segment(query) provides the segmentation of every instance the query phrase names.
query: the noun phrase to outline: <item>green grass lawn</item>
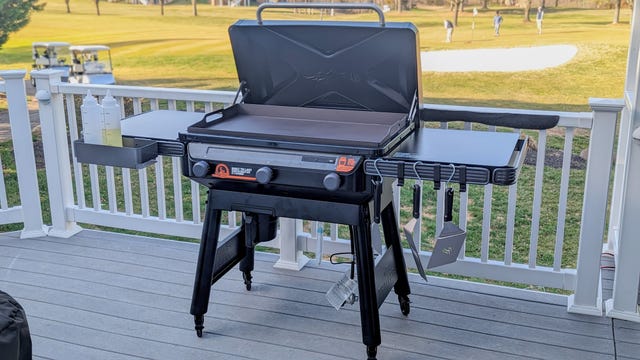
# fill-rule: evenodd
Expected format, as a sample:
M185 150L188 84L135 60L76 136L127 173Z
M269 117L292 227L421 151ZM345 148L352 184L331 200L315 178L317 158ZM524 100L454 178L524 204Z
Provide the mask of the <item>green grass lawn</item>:
M480 12L475 21L475 31L471 31L472 18L470 6L460 17L451 43L444 43L445 32L442 21L453 16L446 8L418 9L404 13L391 12L386 14L387 21L411 21L420 29L420 46L422 50L501 48L561 44L575 45L579 49L575 58L561 66L544 70L507 73L472 72L464 73L423 73L422 85L425 102L451 104L568 111L589 111L588 102L589 97L622 98L630 29L628 8L622 11L622 24L612 25L613 10L557 9L550 7L545 11L544 35L537 35L535 22L523 23L521 8L494 8ZM72 13L67 15L63 0L49 0L44 11L34 14L31 23L21 31L12 35L0 51L0 69L31 69L31 43L35 41L66 41L76 44L105 44L111 46L116 78L119 84L187 88L236 90L237 79L227 31L228 26L238 19L255 17L255 8L229 8L200 4L198 17L192 17L190 5L167 5L163 17L158 7L101 2L101 16L96 16L93 2L71 2ZM545 184L539 244L539 265L552 265L560 169L545 169ZM563 259L563 266L575 267L585 170L572 170ZM533 167L525 167L518 183L518 210L514 262L527 262L530 214L533 192ZM507 188L495 187L493 197L491 259L501 259L504 255L504 242ZM432 211L435 203L435 192L426 189L423 200L425 215L425 242L435 237ZM469 219L482 219L482 187L470 186ZM481 221L470 221L467 255L478 256ZM319 19L320 15L294 14L289 11L268 10L263 16L267 19ZM491 21L496 9L502 10L504 21L500 37L494 37ZM588 146L588 132L577 131L573 152L577 154ZM548 148L563 149L563 132L555 132L548 135ZM336 15L337 20L377 20L374 14ZM185 210L188 216L190 203L185 200ZM410 209L403 208L403 215L408 218ZM5 143L0 149L9 149Z
M497 48L559 44L572 44L579 48L577 56L567 64L552 69L511 73L423 73L423 84L425 102L578 111L588 110L588 97L621 97L622 93L630 28L630 10L622 10L622 24L611 25L613 10L549 9L545 12L544 35L537 36L535 22L523 23L521 8L494 8L478 13L475 30L470 30L473 17L469 6L461 15L451 43L444 43L443 19L453 17L445 8L421 9L400 13L394 11L386 14L387 21L411 21L420 29L420 45L422 50ZM100 2L102 16L97 16L92 2L71 2L72 13L67 15L64 0L49 0L44 11L33 14L30 24L11 36L0 52L0 69L31 68L31 43L35 41L66 41L76 44L106 44L111 46L116 78L119 84L208 89L235 89L238 83L227 33L228 26L240 18L255 18L255 8L230 8L200 4L198 17L191 16L191 5L166 5L165 16L161 16L159 7ZM290 11L267 10L264 14L265 19L319 19L320 15L294 14ZM494 37L491 22L495 9L501 9L505 20L500 37ZM375 14L336 15L337 20L376 20Z

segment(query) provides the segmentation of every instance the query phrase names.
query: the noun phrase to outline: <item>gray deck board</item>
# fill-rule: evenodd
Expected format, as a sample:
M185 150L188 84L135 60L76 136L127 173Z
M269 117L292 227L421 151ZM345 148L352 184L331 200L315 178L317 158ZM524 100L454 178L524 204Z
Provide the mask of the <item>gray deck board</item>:
M640 359L640 323L636 323L615 319L613 325L616 341L616 346L617 354L626 359Z
M194 270L198 249L197 244L86 230L68 239L46 238L20 240L17 233L0 234L0 288L14 296L26 309L31 328L35 358L46 359L295 359L363 359L358 304L337 311L325 300L325 292L346 270L346 266L308 265L300 273L272 268L276 257L269 254L257 254L252 291L245 291L240 271L231 271L213 287L203 338L196 338L189 310ZM640 324L566 313L566 297L446 279L433 278L428 285L412 274L412 312L407 318L400 314L395 296L391 295L380 309L382 334L378 359L606 359L621 358L640 359Z

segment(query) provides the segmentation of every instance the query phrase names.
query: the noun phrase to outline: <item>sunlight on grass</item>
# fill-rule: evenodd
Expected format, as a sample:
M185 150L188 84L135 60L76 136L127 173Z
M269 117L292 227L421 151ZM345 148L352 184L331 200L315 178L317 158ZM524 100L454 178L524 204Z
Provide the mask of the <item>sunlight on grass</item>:
M546 8L544 35L536 35L535 22L523 23L521 8L503 8L505 20L500 37L493 37L491 19L496 8L481 11L475 19L475 30L470 30L473 19L470 6L459 18L452 43L445 43L442 20L453 16L446 8L417 9L409 12L398 13L394 11L385 14L387 21L410 21L419 28L421 50L471 49L476 48L502 48L573 43L579 50L577 56L567 64L552 69L514 73L423 73L422 85L425 102L569 111L587 111L589 97L621 97L629 38L629 9L622 10L622 24L611 25L611 10L587 10ZM236 89L237 78L227 30L237 19L254 19L256 8L222 7L200 4L197 18L192 15L191 5L165 5L165 16L161 16L159 7L100 2L101 16L96 16L93 2L71 2L72 14L67 14L63 0L50 0L44 11L33 14L31 23L18 33L13 34L0 52L0 69L31 69L31 43L35 41L66 41L76 44L105 44L111 46L116 78L119 84L203 89ZM319 20L321 15L269 9L263 15L265 19L296 19ZM373 12L322 18L333 20L378 21Z

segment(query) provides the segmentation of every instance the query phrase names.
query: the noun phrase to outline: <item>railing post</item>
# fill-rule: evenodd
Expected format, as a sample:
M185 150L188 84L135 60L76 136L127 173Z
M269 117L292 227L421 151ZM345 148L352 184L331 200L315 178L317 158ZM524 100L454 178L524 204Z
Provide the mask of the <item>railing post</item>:
M593 119L589 147L580 232L575 293L568 298L568 312L602 316L602 299L600 281L600 261L603 245L604 228L606 215L615 129L618 116L623 107L623 103L619 100L601 99L590 99L590 105L593 111Z
M62 95L51 90L60 82L62 71L55 70L32 71L31 76L36 79L36 97L39 103L39 109L48 191L50 204L52 225L48 235L58 237L67 238L82 230L74 221L68 219L66 209L74 204L73 197L72 181L65 115Z
M622 210L622 206L624 202L623 185L624 187L624 175L626 171L626 160L628 156L631 139L629 135L632 131L632 121L631 108L627 106L623 109L620 121L618 141L615 163L613 185L611 199L611 205L609 217L609 226L608 230L606 250L615 254L617 251L617 240L619 236L619 227Z
M285 218L280 218L280 232L279 236L280 240L280 258L273 266L277 268L299 271L298 270L302 269L309 260L299 248L297 238L297 228L295 219Z
M615 271L612 298L605 302L606 316L632 321L640 322L640 310L638 304L638 296L640 276L640 263L638 258L640 254L640 223L639 219L640 213L640 189L638 185L640 181L640 123L636 118L635 122L632 110L624 115L630 115L628 131L620 133L621 141L626 140L628 149L624 160L626 170L621 185L620 195L622 202L620 209L618 236L617 251L615 255ZM634 104L628 104L634 109Z
M18 183L24 227L20 234L20 238L29 238L45 236L47 232L47 227L43 223L39 189L30 123L24 79L26 70L14 70L12 71L0 71L0 77L5 79L5 84L11 130Z

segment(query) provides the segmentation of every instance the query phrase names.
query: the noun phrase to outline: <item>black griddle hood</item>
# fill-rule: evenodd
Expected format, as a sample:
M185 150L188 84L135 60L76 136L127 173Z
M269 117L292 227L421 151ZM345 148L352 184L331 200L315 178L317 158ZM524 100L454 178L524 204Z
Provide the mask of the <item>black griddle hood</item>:
M257 20L240 20L228 28L239 79L241 83L245 103L302 107L310 107L400 113L410 114L414 99L422 99L420 77L421 73L418 32L413 24L396 22L384 24L372 22L296 21L264 21L260 24Z

